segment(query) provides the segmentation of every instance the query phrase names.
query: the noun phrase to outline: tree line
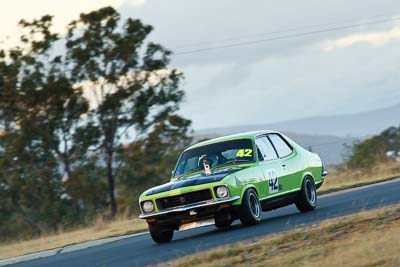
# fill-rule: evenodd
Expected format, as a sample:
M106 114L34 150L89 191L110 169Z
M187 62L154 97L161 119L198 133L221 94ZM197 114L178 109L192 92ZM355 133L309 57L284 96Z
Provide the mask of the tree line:
M129 18L122 21L119 13L110 6L85 14L68 24L66 34L61 35L52 31L53 16L44 16L37 20L20 22L22 33L19 44L11 48L0 50L0 234L2 241L17 238L27 238L54 230L90 223L99 213L114 218L119 212L134 213L137 208L137 196L146 187L168 180L178 153L191 142L190 133L190 120L180 117L177 112L185 94L180 85L184 75L179 70L169 67L171 51L156 43L147 40L153 28L136 19Z
M400 152L400 126L396 127L394 126L388 128L377 135L355 144L351 148L352 152L346 163L348 168L356 170L361 170L368 171L375 166L380 163L384 163L390 161L394 159L387 156L386 152L390 151L394 151L395 153Z

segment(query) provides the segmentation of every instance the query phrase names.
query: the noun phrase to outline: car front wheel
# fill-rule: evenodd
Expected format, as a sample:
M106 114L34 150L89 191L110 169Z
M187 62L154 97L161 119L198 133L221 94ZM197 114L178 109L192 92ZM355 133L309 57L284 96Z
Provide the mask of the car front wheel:
M314 181L311 177L307 177L303 179L302 188L299 196L295 204L299 211L304 212L310 211L315 209L317 204L317 196L316 189Z
M243 224L248 226L250 225L254 225L260 222L261 220L261 213L262 211L260 202L258 198L258 196L254 189L250 188L245 191L242 202L240 210L240 220Z
M171 241L173 237L174 230L170 228L163 227L159 225L155 224L149 224L148 226L150 234L154 242L159 243L165 243Z

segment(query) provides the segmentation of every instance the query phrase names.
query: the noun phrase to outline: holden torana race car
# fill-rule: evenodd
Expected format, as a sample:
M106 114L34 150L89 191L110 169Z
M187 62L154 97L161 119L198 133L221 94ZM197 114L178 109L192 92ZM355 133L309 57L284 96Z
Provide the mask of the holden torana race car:
M316 189L322 185L326 172L319 156L305 149L283 134L273 131L257 131L218 138L199 143L188 148L182 153L176 165L169 183L149 189L140 195L139 202L141 212L139 218L146 219L152 239L159 244L172 240L174 230L184 230L207 225L214 225L218 228L228 228L234 220L238 219L245 225L254 225L261 221L261 211L268 211L294 203L301 212L311 211L317 206L317 196Z

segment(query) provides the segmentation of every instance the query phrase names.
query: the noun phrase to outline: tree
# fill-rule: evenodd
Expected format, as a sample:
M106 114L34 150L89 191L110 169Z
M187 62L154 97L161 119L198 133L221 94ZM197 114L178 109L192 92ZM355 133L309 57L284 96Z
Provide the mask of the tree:
M116 157L117 150L123 138L134 135L139 138L147 135L157 123L167 120L170 116L176 112L184 94L178 87L182 75L177 69L167 69L171 52L159 45L151 42L145 43L146 38L152 32L152 27L144 24L139 20L128 19L122 23L117 11L110 7L106 7L86 14L81 14L80 19L72 22L69 26L66 44L67 50L67 60L71 68L72 77L75 83L81 85L82 90L88 90L92 97L92 123L98 127L101 134L98 140L99 149L103 153L105 162L111 212L113 218L117 211L117 204L115 196L115 179Z
M183 76L178 70L168 68L170 52L158 44L145 41L153 28L131 18L123 22L113 8L104 8L87 14L82 14L80 18L69 25L68 34L62 37L51 31L52 17L46 16L30 22L22 20L20 24L25 32L21 37L22 44L7 51L0 51L0 235L5 238L34 236L61 227L69 227L89 221L110 206L113 218L117 211L117 203L132 203L130 190L137 191L148 185L166 180L179 152L190 140L187 135L190 122L176 114L184 93L178 86ZM57 54L53 48L63 46L65 53ZM115 189L120 193L116 200Z
M0 127L1 135L8 131L12 130L13 126L15 126L15 122L17 117L18 107L18 84L19 82L18 77L20 72L21 62L21 51L18 49L12 49L11 51L7 52L3 50L0 50L0 116Z
M144 139L140 139L120 148L121 152L119 158L123 165L117 175L117 178L120 183L120 202L123 208L130 211L138 210L137 204L132 207L132 203L136 204L139 194L149 187L166 182L169 180L177 159L182 150L186 148L192 141L192 137L186 136L191 122L176 115L172 115L165 121L157 123L153 128L152 132Z
M50 56L50 50L59 37L50 31L52 16L45 16L40 19L29 22L22 20L20 24L26 33L21 36L22 45L14 48L7 52L0 51L0 70L2 74L0 82L0 120L1 130L0 145L2 152L0 163L3 171L1 175L2 195L5 199L4 203L9 203L9 210L12 214L11 219L18 215L38 234L50 228L54 229L61 220L63 212L59 205L64 202L61 198L64 190L61 184L61 178L59 170L59 161L63 162L66 173L70 173L71 152L81 144L72 138L76 133L80 116L86 112L88 108L87 101L74 91L73 86L62 70L65 65L59 56L54 57Z
M79 165L84 164L87 154L87 150L98 136L98 130L82 117L88 116L89 108L88 100L84 98L81 90L75 88L74 82L68 69L68 62L65 56L53 55L52 50L56 42L60 40L56 33L51 32L52 16L44 16L40 19L29 22L22 20L20 24L26 32L21 38L23 45L21 51L20 86L18 90L23 108L19 110L20 115L18 120L20 125L25 125L29 132L37 136L39 142L63 165L63 177L64 181L71 179L74 164L76 169ZM72 198L72 202L77 212L79 212L78 199Z
M348 167L354 169L364 169L368 170L378 163L388 160L386 156L386 152L390 150L395 151L400 151L400 127L390 127L378 135L374 136L359 143L354 145L352 149L352 154L349 158L347 162Z

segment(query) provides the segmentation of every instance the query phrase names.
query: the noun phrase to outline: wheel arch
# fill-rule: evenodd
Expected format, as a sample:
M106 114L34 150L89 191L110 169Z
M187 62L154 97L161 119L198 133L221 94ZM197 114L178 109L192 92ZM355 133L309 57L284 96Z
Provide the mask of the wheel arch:
M301 184L300 182L300 187L301 187L303 183L305 178L308 177L310 177L313 181L315 184L315 180L313 174L309 171L307 171L302 174Z
M244 195L244 194L247 190L251 188L252 189L255 191L259 199L259 192L257 190L256 186L253 184L245 184L247 185L243 186L241 194L240 203L240 205L243 199Z

